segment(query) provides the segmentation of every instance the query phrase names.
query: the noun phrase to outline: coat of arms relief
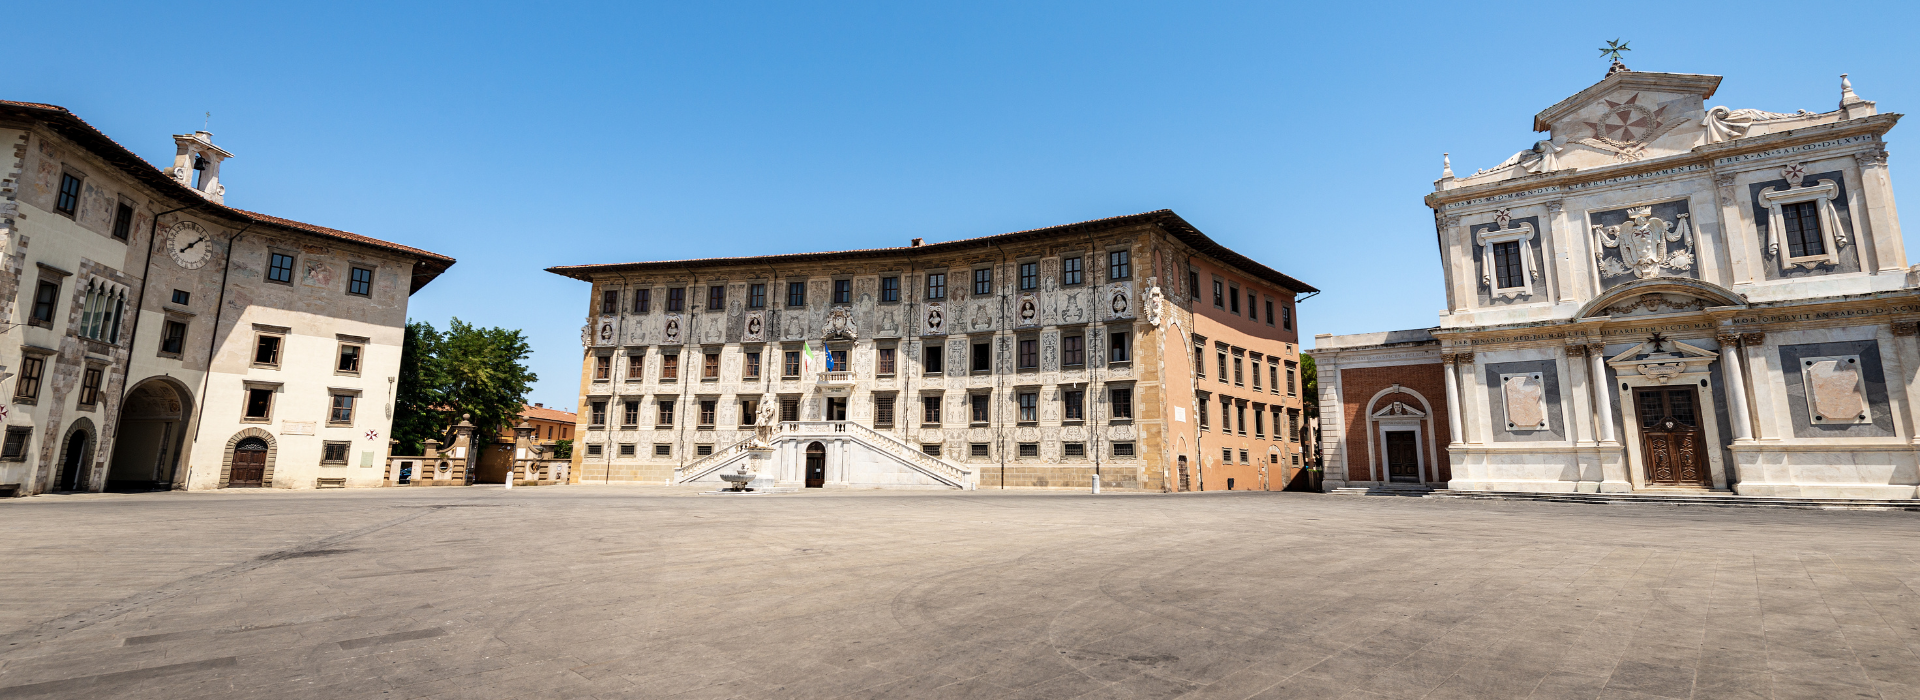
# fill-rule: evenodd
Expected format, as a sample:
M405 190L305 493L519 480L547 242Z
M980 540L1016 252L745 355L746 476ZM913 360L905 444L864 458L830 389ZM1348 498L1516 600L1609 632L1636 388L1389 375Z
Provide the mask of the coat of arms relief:
M1644 205L1630 208L1625 222L1612 226L1592 225L1591 230L1597 244L1594 248L1596 263L1603 278L1630 275L1640 280L1661 276L1661 268L1684 272L1693 268L1695 260L1692 250L1694 244L1688 213L1678 213L1673 223L1653 215L1652 207ZM1607 257L1604 249L1618 249L1618 257ZM1669 243L1681 243L1670 248Z

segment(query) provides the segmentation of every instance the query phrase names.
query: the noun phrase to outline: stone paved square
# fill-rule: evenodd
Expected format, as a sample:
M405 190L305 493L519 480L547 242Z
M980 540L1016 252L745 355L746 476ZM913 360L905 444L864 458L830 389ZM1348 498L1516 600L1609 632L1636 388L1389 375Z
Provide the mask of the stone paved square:
M1 503L0 595L0 698L1890 698L1920 697L1920 566L1915 514L1467 501L1280 493L1093 496L1071 493L817 491L791 495L719 497L671 487L571 486L504 490L494 487L289 492L274 490L36 497Z

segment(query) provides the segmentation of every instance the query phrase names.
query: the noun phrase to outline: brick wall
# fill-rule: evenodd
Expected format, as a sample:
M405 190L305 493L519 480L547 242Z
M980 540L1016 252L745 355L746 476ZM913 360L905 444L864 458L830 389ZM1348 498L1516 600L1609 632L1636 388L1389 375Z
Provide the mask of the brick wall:
M1442 364L1426 364L1340 369L1342 414L1347 428L1345 435L1346 461L1349 481L1366 481L1371 479L1369 466L1377 461L1370 450L1368 432L1371 428L1366 418L1369 402L1377 392L1397 384L1422 395L1431 411L1431 435L1436 444L1421 444L1422 453L1430 460L1436 455L1439 479L1443 482L1450 478L1446 447L1451 439ZM1400 393L1381 397L1372 407L1376 411L1398 399L1418 408L1423 405L1411 395Z

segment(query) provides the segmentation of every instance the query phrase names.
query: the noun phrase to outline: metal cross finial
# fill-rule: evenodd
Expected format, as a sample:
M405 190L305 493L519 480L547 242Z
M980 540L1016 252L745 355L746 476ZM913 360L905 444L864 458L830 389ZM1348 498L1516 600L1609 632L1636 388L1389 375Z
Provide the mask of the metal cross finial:
M1614 62L1620 62L1622 52L1631 51L1628 47L1629 42L1621 42L1617 39L1608 41L1608 46L1599 49L1602 57L1611 59Z
M205 113L205 120L203 123L203 131L206 131L210 130L210 119L211 113L209 111Z

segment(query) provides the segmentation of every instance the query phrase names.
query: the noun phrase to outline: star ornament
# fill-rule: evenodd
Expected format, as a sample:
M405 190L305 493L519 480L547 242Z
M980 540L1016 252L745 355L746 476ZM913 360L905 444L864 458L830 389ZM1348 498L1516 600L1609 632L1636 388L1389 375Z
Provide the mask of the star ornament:
M366 434L366 438L370 441L378 439L379 434L377 430L369 430Z
M1617 39L1608 41L1608 46L1598 49L1602 57L1617 62L1621 60L1621 54L1631 50L1628 46L1629 42L1622 42Z

